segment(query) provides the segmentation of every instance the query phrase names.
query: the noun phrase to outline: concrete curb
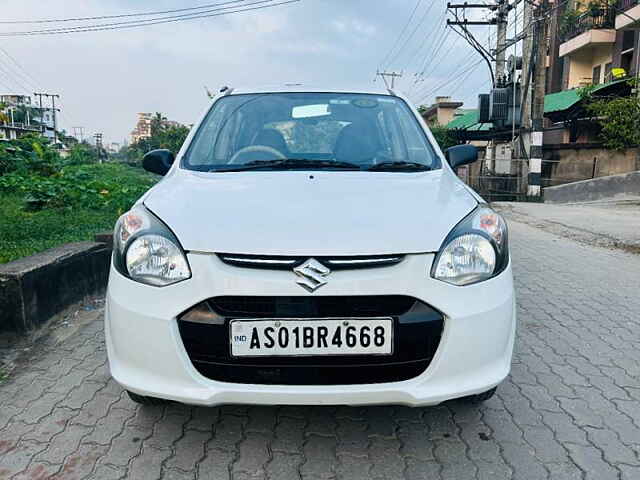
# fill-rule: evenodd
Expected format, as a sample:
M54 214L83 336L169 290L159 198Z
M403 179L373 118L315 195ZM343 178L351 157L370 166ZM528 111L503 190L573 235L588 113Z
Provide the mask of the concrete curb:
M73 304L82 300L86 297L103 291L107 284L111 253L111 244L98 242L80 242L68 244L8 263L0 266L0 332L28 333L44 323L53 316Z
M593 179L580 181L557 186L544 188L544 199L545 203L567 203L597 201L597 200L621 198L625 196L640 196L640 171L636 171L623 174L601 177Z

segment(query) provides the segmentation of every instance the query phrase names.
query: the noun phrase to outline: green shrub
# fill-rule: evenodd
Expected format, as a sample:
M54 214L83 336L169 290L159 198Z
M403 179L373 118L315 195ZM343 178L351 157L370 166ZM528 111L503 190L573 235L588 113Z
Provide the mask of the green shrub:
M157 177L140 169L121 164L91 164L66 166L54 175L46 177L23 171L6 174L0 177L0 263L6 262L50 248L64 243L91 239L95 233L112 228L116 219L156 182Z
M584 108L594 119L600 128L599 138L608 149L621 150L640 145L640 99L633 93L633 89L638 88L638 82L633 79L628 81L629 86L632 92L630 96L623 96L599 97L594 91L594 87L580 89L579 94L583 100Z
M86 143L77 143L71 147L68 157L63 160L64 165L78 165L89 164L98 162L98 157L97 152L95 148Z
M31 173L13 172L0 177L0 192L17 193L22 194L27 210L34 211L46 208L81 208L108 209L116 211L124 211L156 181L151 175L121 164L94 164L92 165L75 165L64 167L56 174L49 176L44 176Z
M68 242L91 239L96 232L113 227L115 220L155 183L157 177L140 169L117 163L98 164L95 149L87 144L74 145L66 158L62 158L57 150L50 145L45 138L35 135L27 135L16 140L0 142L0 263L8 261Z
M443 151L450 147L455 145L459 143L452 135L450 131L446 126L438 125L436 124L429 127L436 140L438 144Z

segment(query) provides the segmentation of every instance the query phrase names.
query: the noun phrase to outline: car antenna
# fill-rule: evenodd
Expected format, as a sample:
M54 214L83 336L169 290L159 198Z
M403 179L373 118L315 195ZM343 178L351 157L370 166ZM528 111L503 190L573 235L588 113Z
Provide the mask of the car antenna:
M224 86L220 88L219 92L225 94L223 95L228 95L232 93L234 89L228 86Z

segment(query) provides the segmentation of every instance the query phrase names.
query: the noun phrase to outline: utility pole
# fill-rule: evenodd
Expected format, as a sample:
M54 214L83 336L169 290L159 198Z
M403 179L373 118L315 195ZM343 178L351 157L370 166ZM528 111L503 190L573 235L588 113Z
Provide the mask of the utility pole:
M54 145L58 143L57 132L57 119L55 103L55 99L60 97L58 96L60 95L51 95L52 103L53 126L54 130Z
M43 121L43 117L44 117L43 113L43 109L42 98L43 94L41 93L35 93L34 91L34 96L37 96L39 99L39 106L40 116L41 130L44 134L46 127Z
M375 76L380 76L383 80L387 88L389 88L393 90L395 85L395 78L399 78L403 75L401 71L400 73L393 71L394 72L390 72L382 71L384 72L377 71ZM387 77L391 77L391 84L390 87L387 81Z
M547 12L549 8L548 0L543 0L536 10L536 46L535 65L531 119L532 130L529 157L528 190L528 196L539 196L541 192L540 182L541 178L544 108L544 100L546 92L546 63L548 39L548 23Z
M525 131L529 129L531 125L530 118L530 82L531 68L534 60L533 56L534 52L534 33L535 26L533 21L533 5L526 0L523 6L523 24L525 29L523 32L524 36L523 40L521 80L522 81L521 96L521 126Z
M57 94L43 93L34 93L34 96L39 96L40 104L41 116L43 111L42 104L42 97L52 98L52 109L51 107L53 118L54 142L56 145L58 141L57 134L57 119L56 112L59 111L55 106L55 99L61 96Z
M447 8L453 13L455 20L447 19L447 25L455 25L460 26L464 33L467 41L486 58L495 62L495 71L494 82L500 83L504 80L505 74L507 39L508 14L517 2L513 4L509 4L508 0L496 0L496 4L484 4L480 3L476 4L467 3L457 4L448 3ZM466 28L471 25L497 25L496 46L493 52L487 52ZM466 20L467 9L487 9L496 13L490 20ZM519 41L515 37L514 42Z
M104 163L102 162L103 154L102 156L103 151L102 144L103 138L103 134L101 133L95 133L94 137L98 156L98 159L99 163Z
M79 138L81 143L84 141L84 127L82 126L75 126L73 127L72 128L74 133L74 137Z
M500 79L504 80L505 76L506 36L507 38L508 13L510 6L507 0L497 0L498 7L496 15L497 23L496 48L495 58L496 68L496 77L500 83Z

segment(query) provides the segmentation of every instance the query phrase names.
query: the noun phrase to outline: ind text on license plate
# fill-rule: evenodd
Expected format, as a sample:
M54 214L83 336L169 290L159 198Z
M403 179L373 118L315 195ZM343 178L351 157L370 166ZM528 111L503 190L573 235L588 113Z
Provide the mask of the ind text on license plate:
M391 354L393 342L393 324L391 318L350 318L348 319L285 319L231 320L230 325L230 333L231 355L236 356L293 356L310 355Z

